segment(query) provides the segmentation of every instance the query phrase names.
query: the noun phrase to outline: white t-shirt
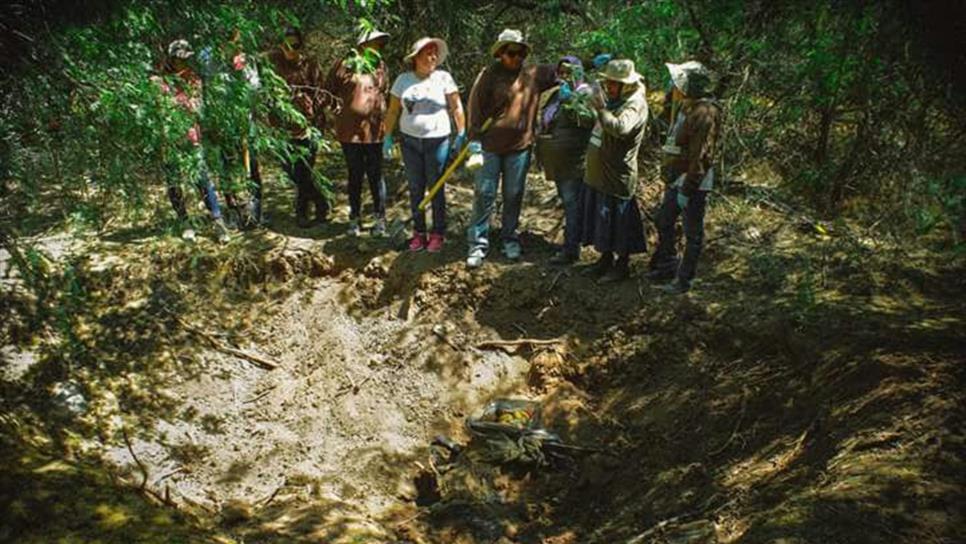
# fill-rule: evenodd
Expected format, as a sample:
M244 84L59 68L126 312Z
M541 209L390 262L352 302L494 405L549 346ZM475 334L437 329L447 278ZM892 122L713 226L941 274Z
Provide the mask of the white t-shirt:
M451 126L446 95L459 91L451 75L443 70L436 70L427 77L421 80L413 71L404 72L397 77L390 91L391 95L397 97L401 104L400 129L406 135L419 138L433 138L449 136L451 132Z

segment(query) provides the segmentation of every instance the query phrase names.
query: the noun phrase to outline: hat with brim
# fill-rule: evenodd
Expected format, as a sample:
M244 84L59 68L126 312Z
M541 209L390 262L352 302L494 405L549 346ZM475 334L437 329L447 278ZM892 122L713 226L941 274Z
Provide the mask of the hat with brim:
M681 64L666 63L673 85L681 91L685 96L692 97L699 97L707 93L710 87L711 81L711 73L704 65L697 61L689 61Z
M512 29L504 29L500 34L496 42L491 46L490 53L493 56L498 56L500 50L504 47L511 44L520 45L528 49L531 47L529 45L524 39L522 32Z
M626 59L616 59L608 62L605 66L603 71L598 74L600 78L607 80L615 81L626 84L631 84L638 83L642 80L642 76L636 72L633 61Z
M179 39L171 42L168 46L167 53L170 58L177 59L186 60L192 57L194 53L188 41L184 39Z
M384 32L373 29L369 31L364 31L359 37L356 46L362 46L371 42L380 41L380 40L384 42L389 40L390 36L389 34Z
M443 64L448 55L448 47L445 41L439 38L427 37L423 37L416 41L412 46L409 53L403 58L407 62L412 62L422 49L431 44L436 44L438 51L438 64Z

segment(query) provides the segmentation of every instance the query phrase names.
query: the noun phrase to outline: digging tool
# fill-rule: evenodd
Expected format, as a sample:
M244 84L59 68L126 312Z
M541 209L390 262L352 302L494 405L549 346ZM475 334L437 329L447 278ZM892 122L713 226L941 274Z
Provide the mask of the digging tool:
M424 211L432 199L450 177L469 155L469 143L467 142L456 157L428 192L418 206L419 211ZM494 118L490 117L485 121L480 130L480 135L484 134L489 128Z
M467 142L456 157L449 165L444 172L437 180L423 199L418 206L418 210L423 212L431 200L469 155L469 142ZM390 242L394 247L402 246L405 241L406 230L407 226L411 223L412 219L404 220L397 218L392 220L387 230L389 234ZM484 134L489 128L493 121L493 116L485 121L480 130L480 135Z

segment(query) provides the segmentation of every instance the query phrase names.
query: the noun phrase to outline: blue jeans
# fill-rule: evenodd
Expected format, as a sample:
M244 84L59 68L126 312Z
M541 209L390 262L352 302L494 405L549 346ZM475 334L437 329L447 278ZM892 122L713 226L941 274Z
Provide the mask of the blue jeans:
M525 150L508 153L502 155L483 151L484 162L475 179L473 215L467 233L470 254L481 252L485 255L489 246L489 222L494 208L497 188L502 174L502 190L503 202L501 236L504 246L519 245L517 230L524 195L526 176L530 161L530 150Z
M438 180L444 169L450 148L449 137L427 138L420 138L404 135L401 138L402 155L408 180L411 210L415 232L425 234L427 230L425 213L418 207L429 188ZM435 194L432 200L433 233L444 234L446 229L445 186Z
M564 234L563 253L569 256L579 256L582 232L582 217L584 186L583 180L577 179L555 180L559 196L562 200L564 211Z
M215 188L209 177L202 150L199 146L194 152L198 170L195 185L212 217L219 220L222 216L220 206ZM187 212L184 201L184 195L178 179L182 173L176 164L170 164L166 167L168 178L167 195L180 220L187 219Z
M660 211L656 222L658 231L658 244L650 263L651 270L675 273L681 283L689 286L696 274L697 262L703 247L704 231L704 220L707 198L707 191L697 191L689 199L687 206L682 214L677 202L678 189L668 184L665 191ZM677 218L683 214L683 224L686 240L683 258L679 262L676 247L677 240L676 227Z

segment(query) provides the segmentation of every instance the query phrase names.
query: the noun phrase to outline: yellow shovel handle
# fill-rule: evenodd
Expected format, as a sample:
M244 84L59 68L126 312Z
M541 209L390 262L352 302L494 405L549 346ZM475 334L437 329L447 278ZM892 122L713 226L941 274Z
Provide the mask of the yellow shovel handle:
M430 189L417 208L421 211L424 211L434 196L442 187L448 179L465 160L469 153L469 144L467 142L454 160ZM492 118L488 118L481 127L480 134L485 133L492 123Z

